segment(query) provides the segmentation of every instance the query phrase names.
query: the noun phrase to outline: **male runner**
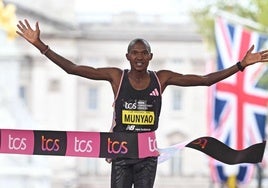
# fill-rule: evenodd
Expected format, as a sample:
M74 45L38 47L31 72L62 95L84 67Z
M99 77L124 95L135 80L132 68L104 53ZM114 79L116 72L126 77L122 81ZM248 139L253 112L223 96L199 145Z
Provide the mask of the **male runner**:
M90 66L77 65L61 56L49 48L40 38L40 31L38 22L36 22L35 29L32 29L28 21L19 21L17 34L24 38L38 49L43 54L53 62L69 74L72 74L94 80L102 80L110 82L114 95L115 100L114 107L114 119L112 131L117 132L148 132L155 131L158 126L158 121L161 109L161 95L168 85L185 86L209 86L218 82L234 74L239 71L243 71L248 66L258 62L268 62L268 50L252 53L254 46L252 46L241 60L229 68L204 75L183 74L169 70L149 71L148 66L153 57L149 43L143 39L135 39L130 42L127 52L126 57L130 64L130 70L122 70L118 68L112 67L94 68ZM152 188L154 183L157 166L157 157L150 157L142 159L130 159L120 158L112 160L111 188L131 188L133 184L135 188Z

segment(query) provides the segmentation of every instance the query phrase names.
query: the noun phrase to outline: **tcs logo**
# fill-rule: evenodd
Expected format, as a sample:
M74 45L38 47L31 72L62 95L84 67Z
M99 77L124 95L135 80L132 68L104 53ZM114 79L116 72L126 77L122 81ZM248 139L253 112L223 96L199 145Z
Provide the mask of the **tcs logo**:
M205 138L200 138L192 142L192 144L198 145L203 149L206 147L208 140Z
M88 153L92 152L93 148L92 147L92 140L89 140L79 139L76 137L75 136L74 145L74 151L77 152L90 152Z
M148 140L149 150L152 152L159 150L157 148L157 142L155 138L148 137Z
M116 132L112 133L101 133L100 146L100 156L107 158L127 157L131 156L132 157L136 157L138 152L137 138L136 134L128 134L120 132Z
M27 148L27 147L26 143L27 139L22 137L22 138L15 137L10 134L8 136L8 148L11 150L26 150Z
M60 140L59 139L55 139L47 138L43 135L41 138L41 144L42 142L41 149L43 151L59 151L60 147L59 144Z
M34 140L34 136L32 131L20 130L16 130L2 129L4 130L0 130L0 148L1 152L9 153L26 154L33 154L33 149L34 145L33 140Z
M34 138L35 142L34 149L34 154L49 155L65 155L66 151L66 143L67 139L66 132L62 131L34 131Z
M32 131L25 130L21 130L3 129L4 130L0 130L0 151L6 153L28 154L32 155L33 153L34 144L33 139L34 141L34 136Z
M125 109L137 109L137 103L136 102L132 103L130 102L125 102L124 105Z
M122 142L116 141L112 141L111 138L108 138L107 142L109 143L107 143L108 147L108 153L113 154L119 154L117 153L126 154L128 152L127 143L126 141L120 141Z

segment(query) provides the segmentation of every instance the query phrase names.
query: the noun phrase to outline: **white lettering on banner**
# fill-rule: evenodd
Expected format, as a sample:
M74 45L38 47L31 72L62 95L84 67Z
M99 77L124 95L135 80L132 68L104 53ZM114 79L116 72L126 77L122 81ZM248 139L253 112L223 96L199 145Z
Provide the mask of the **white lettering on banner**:
M8 137L8 148L11 150L26 150L26 146L27 147L25 142L26 142L27 139L25 138L17 138L11 137L13 136L9 134Z
M75 141L74 148L75 152L88 152L88 153L92 152L93 149L91 143L92 145L92 140L80 140L76 137L75 136Z
M156 139L149 137L148 138L149 146L149 150L152 152L157 151L157 144Z

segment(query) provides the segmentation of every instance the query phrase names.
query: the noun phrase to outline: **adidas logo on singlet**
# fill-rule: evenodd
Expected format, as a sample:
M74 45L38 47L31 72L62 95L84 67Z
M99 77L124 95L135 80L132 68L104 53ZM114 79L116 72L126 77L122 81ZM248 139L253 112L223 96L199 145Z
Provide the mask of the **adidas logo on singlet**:
M157 89L156 88L148 95L153 96L159 96L159 93Z

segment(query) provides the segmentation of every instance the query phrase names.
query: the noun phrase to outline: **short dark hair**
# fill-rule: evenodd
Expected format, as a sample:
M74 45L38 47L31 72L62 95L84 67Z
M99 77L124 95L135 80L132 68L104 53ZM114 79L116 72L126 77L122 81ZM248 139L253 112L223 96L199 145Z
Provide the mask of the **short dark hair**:
M139 42L143 43L146 47L149 53L151 53L151 48L149 43L144 39L140 38L135 38L137 39L134 39L130 42L127 49L128 54L133 46L134 45Z

